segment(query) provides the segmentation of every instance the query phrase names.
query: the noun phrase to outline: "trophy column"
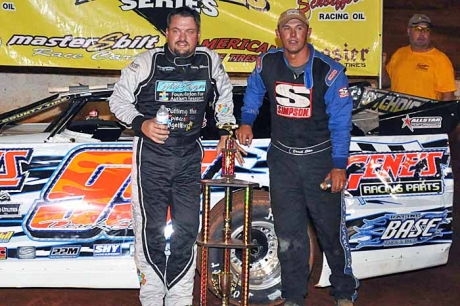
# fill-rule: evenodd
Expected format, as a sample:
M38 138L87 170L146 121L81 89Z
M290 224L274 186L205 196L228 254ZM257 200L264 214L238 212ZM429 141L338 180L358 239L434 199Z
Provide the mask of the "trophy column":
M236 150L235 141L232 137L232 132L226 142L225 147L222 151L222 179L201 180L203 191L202 218L202 225L201 236L197 242L200 247L201 253L201 274L200 305L206 305L207 300L208 274L208 256L209 248L223 248L223 271L221 272L212 274L210 280L214 290L218 293L222 301L222 305L229 305L230 297L239 282L241 282L241 300L240 305L248 306L249 282L250 248L255 246L251 242L251 224L253 188L259 185L256 183L235 179L234 171ZM225 206L223 219L222 240L213 240L209 238L210 214L210 201L211 187L225 187ZM232 207L232 193L234 189L245 189L245 196L243 220L243 236L242 240L231 239ZM231 272L230 261L231 249L242 249L243 258L242 263L241 277L239 278Z

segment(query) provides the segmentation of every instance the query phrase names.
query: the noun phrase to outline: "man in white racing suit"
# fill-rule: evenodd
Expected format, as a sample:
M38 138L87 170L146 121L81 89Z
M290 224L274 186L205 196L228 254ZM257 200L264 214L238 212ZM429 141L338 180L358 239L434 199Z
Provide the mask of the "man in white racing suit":
M200 15L194 10L187 7L172 9L168 16L166 33L167 43L162 47L142 53L123 71L110 99L110 109L118 119L134 129L132 180L132 201L135 237L135 260L141 285L140 299L143 306L176 306L191 305L195 271L196 239L199 226L201 162L203 152L199 138L207 106L213 104L216 124L235 123L233 112L232 87L230 80L222 65L218 54L204 47L197 47L200 37ZM173 230L170 240L170 251L165 253L166 241L164 232L169 207ZM156 122L156 113L162 104L169 110L169 122L163 125ZM222 134L217 150L219 155L227 136Z

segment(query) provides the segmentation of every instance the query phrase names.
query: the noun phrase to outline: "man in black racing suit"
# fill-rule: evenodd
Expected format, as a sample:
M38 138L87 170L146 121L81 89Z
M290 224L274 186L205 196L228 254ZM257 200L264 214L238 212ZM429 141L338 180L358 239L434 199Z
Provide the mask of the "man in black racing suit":
M173 9L167 18L166 45L140 54L129 66L124 69L110 99L110 109L119 120L132 127L134 131L132 179L132 199L135 241L135 260L141 285L140 299L143 306L168 305L172 306L191 305L195 270L196 238L199 226L201 161L203 153L199 137L205 114L206 106L213 100L216 124L234 123L232 93L232 86L229 78L222 65L218 54L204 47L196 47L200 37L200 17L197 12L187 7ZM170 249L166 250L165 228L167 217L168 207L170 207L173 232L170 239ZM165 105L169 112L169 124L160 124L155 121L156 114L161 105ZM217 148L217 154L221 151L226 135L222 136Z
M270 103L271 121L271 144L267 154L270 183L270 198L275 230L278 240L278 256L281 267L281 293L286 306L304 305L308 292L310 245L307 230L313 224L331 270L330 282L336 306L352 306L357 296L358 280L353 277L345 216L346 211L341 195L347 180L346 173L349 151L352 108L352 100L348 91L348 81L344 71L345 67L318 51L307 41L311 34L310 22L300 9L288 9L280 15L276 32L277 38L281 41L283 48L269 50L258 57L255 68L249 77L242 110L241 125L236 134L240 143L250 145L253 138L252 127L266 92ZM331 179L331 192L325 192L319 188L321 181Z

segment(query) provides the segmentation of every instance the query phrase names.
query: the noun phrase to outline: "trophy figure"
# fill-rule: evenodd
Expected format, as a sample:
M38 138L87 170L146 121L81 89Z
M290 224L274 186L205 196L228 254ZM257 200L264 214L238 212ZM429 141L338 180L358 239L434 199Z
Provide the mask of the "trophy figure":
M229 302L230 296L235 290L239 280L234 281L232 272L219 272L211 274L211 279L213 288L222 300L222 306L226 306L230 305Z
M226 139L224 148L222 150L222 172L221 176L228 182L230 182L234 179L235 175L234 171L235 169L235 155L237 151L235 138L234 140L233 135L233 130L239 127L238 125L229 123L225 123L227 124L218 125L218 128L227 130L229 133L229 137Z

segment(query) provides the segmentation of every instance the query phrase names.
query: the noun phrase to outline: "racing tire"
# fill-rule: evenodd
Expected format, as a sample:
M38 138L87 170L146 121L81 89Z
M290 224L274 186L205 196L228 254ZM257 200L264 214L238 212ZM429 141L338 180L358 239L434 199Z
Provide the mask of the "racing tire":
M281 268L277 255L278 241L274 230L273 219L270 207L269 192L260 190L253 190L252 213L252 225L251 238L256 247L251 249L250 256L249 299L249 305L278 305L282 303L281 292ZM231 235L232 238L241 240L243 229L244 198L245 194L244 190L240 190L233 193ZM213 240L222 238L223 221L223 217L225 206L225 199L221 199L212 209L210 213L210 222L209 237ZM214 295L218 296L212 285L211 274L222 271L223 265L224 250L221 248L208 248L208 288ZM231 249L230 270L234 276L234 280L240 280L241 274L242 260L242 250L238 249ZM230 304L235 305L240 305L241 285L241 281L239 281L230 299ZM310 267L313 267L313 261L315 249L313 239L309 230L310 240L310 248L311 252L309 260ZM198 255L197 267L201 267L201 259Z

